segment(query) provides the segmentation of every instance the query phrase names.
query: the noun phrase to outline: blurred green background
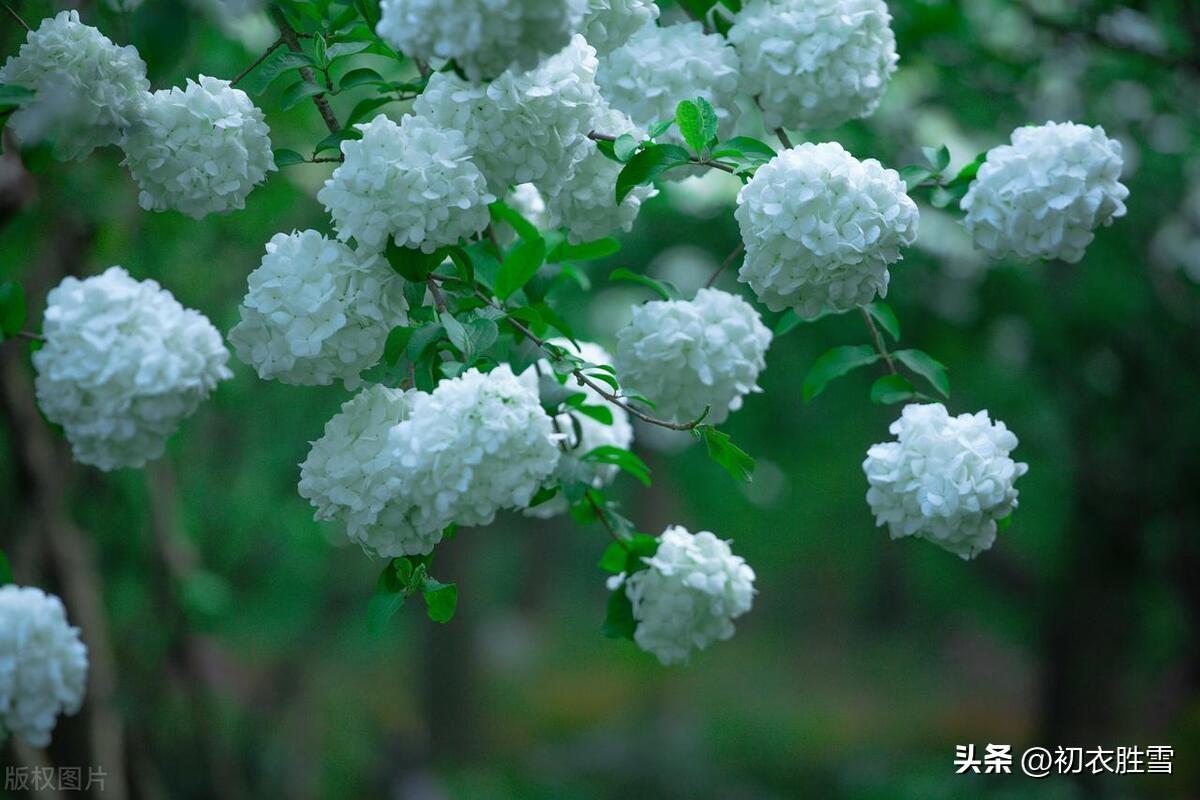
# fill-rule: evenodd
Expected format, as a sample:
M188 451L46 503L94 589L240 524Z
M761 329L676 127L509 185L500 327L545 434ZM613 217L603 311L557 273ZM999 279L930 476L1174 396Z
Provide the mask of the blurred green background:
M822 319L775 341L759 393L724 428L759 461L756 482L739 486L683 438L640 428L637 449L656 472L648 492L624 479L615 492L640 528L656 534L672 522L730 537L758 574L759 597L734 639L700 655L687 669L665 669L630 643L604 640L603 531L509 515L439 547L437 577L460 584L459 617L438 627L411 606L381 635L368 632L364 612L380 567L317 524L296 491L297 465L347 393L262 382L243 364L172 440L164 462L109 475L70 465L63 444L30 407L31 373L23 344L0 346L0 546L11 555L18 581L61 593L88 640L98 681L81 716L62 720L48 752L3 746L3 763L103 764L110 789L138 797L844 798L851 800L986 798L1191 798L1200 784L1200 155L1197 138L1200 2L908 0L891 3L902 63L875 118L811 134L895 167L920 161L920 146L949 144L957 167L1006 139L1013 126L1052 119L1101 124L1125 145L1130 215L1102 231L1080 265L985 263L951 214L923 206L921 240L894 269L889 300L903 321L903 344L931 352L951 368L953 413L986 408L1020 436L1021 507L993 550L968 564L923 542L891 542L870 518L860 462L899 410L869 404L866 372L840 381L808 405L799 396L804 372L827 347L868 341L857 314ZM245 212L202 220L143 212L113 147L79 164L24 164L11 146L0 159L0 276L24 282L37 320L47 290L66 274L91 274L118 263L140 278L154 278L228 332L250 273L272 233L330 224L314 196L330 165L290 166L252 194ZM587 266L595 291L561 296L563 312L581 334L606 344L644 290L604 279L618 265L697 288L736 243L735 179L717 175L670 186L649 204L617 257ZM275 38L264 15L230 16L234 3L149 0L130 15L82 2L83 19L142 52L156 89L200 73L232 77ZM1174 746L1174 774L1063 781L953 774L955 744ZM310 104L278 112L282 81L261 97L276 145L305 151L326 134ZM0 55L14 54L24 32L0 15ZM63 5L29 1L12 3L32 23ZM342 114L359 97L338 97Z

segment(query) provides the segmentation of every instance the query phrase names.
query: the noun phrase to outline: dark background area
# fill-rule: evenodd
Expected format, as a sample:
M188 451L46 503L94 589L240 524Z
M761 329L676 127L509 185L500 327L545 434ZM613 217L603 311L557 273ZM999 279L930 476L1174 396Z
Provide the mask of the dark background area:
M406 607L383 635L368 632L364 613L381 565L336 542L296 492L297 465L347 393L262 382L243 364L172 440L162 463L108 475L71 464L64 443L37 415L25 345L0 345L0 545L13 559L17 581L61 593L90 650L95 681L81 716L61 720L48 752L5 744L0 762L105 766L110 789L139 797L843 798L850 800L985 798L1191 798L1200 780L1200 166L1197 138L1200 9L1194 1L1131 3L908 0L891 4L902 64L876 117L808 137L841 141L852 153L896 167L920 161L920 146L949 144L957 168L1022 124L1052 119L1101 124L1125 145L1130 214L1099 235L1080 265L986 263L952 216L923 205L921 238L893 270L889 300L903 321L903 344L931 352L951 368L953 413L987 409L1020 436L1021 506L993 549L969 564L922 541L891 542L869 515L860 463L899 410L869 404L866 372L840 381L808 405L799 396L804 372L827 347L868 341L857 315L824 318L775 341L759 393L724 426L759 462L756 482L738 486L684 437L640 429L637 449L656 473L650 491L623 479L614 492L643 531L677 523L732 539L758 574L759 597L734 639L698 656L687 669L665 669L630 643L604 640L603 531L506 515L488 529L466 530L438 549L438 577L460 584L460 615L445 627ZM194 221L175 213L145 214L113 147L77 164L28 163L9 146L0 161L0 277L23 281L37 322L47 290L66 274L91 275L114 263L156 280L228 332L249 274L274 232L330 225L314 196L329 165L290 166L253 193L244 212ZM648 205L618 257L587 267L596 289L564 298L563 312L581 334L607 344L643 290L604 279L618 265L697 287L739 240L731 212L737 180L719 174L670 187ZM231 78L275 38L264 17L225 18L218 2L150 0L129 16L81 3L84 20L141 51L156 89L202 73ZM1173 745L1174 775L1106 776L1082 782L954 775L954 745ZM306 150L325 133L310 104L278 112L282 82L260 97L276 146ZM0 16L0 55L14 54L24 33ZM61 5L14 3L31 24Z

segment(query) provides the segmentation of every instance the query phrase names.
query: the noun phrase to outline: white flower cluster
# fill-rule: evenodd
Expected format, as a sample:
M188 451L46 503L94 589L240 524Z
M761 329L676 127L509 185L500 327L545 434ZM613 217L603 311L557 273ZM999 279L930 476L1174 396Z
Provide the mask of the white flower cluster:
M556 415L553 420L554 429L563 436L563 451L549 484L583 483L594 488L603 488L614 480L619 470L615 465L601 464L582 460L583 456L599 447L606 446L628 449L633 442L634 432L627 412L620 407L610 403L591 387L578 385L574 378L568 378L564 388L584 393L584 405L601 406L612 412L612 425L578 412L566 412ZM554 339L549 342L573 352L585 361L594 364L612 366L612 357L602 346L589 342L579 342L578 348L566 339ZM545 519L566 512L569 504L561 492L547 502L526 510L527 515ZM541 381L557 381L548 360L543 359L534 367L530 367L520 378L536 386Z
M30 32L16 56L10 57L0 70L0 84L21 86L34 90L35 95L10 116L9 125L20 141L28 145L44 139L52 140L56 156L64 160L84 158L96 147L118 143L125 129L140 116L149 84L145 65L133 46L119 47L96 29L81 23L78 11L69 10L43 20L36 30Z
M186 88L175 87L148 95L143 115L127 133L122 143L130 173L140 189L139 202L144 209L155 211L175 209L198 220L211 213L244 208L246 196L276 168L264 115L241 90L232 87L229 81L201 75L198 82L188 79Z
M749 611L753 605L755 573L741 557L733 555L729 544L707 531L692 534L681 526L672 526L663 531L655 556L643 559L649 568L615 578L610 585L614 589L623 582L624 590L631 602L637 626L633 637L640 648L655 655L663 665L685 664L694 650L703 650L715 642L729 639L735 632L733 620Z
M474 86L447 72L434 73L424 93L414 102L413 111L444 128L462 131L475 160L496 195L503 196L509 187L530 182L549 194L572 173L575 165L595 147L588 138L600 97L594 78L598 64L594 49L580 36L575 36L570 45L532 71L521 73L508 71L487 86Z
M884 0L750 0L738 15L728 37L742 59L743 90L758 98L766 127L833 127L852 119L869 116L877 108L898 60L890 14Z
M1011 256L1021 260L1058 259L1073 263L1079 261L1094 237L1093 230L1125 214L1128 189L1119 181L1123 164L1121 142L1108 138L1102 127L1050 122L1043 125L1020 127L1013 132L1010 144L991 149L961 203L967 229L971 232L977 247L996 259Z
M227 366L228 354L218 332L200 312L185 308L154 280L135 281L123 268L112 266L101 275L82 280L69 276L49 293L43 328L44 346L33 354L37 401L48 419L61 425L78 461L108 470L124 467L137 467L162 455L166 440L223 379L232 376Z
M951 417L942 404L910 404L888 429L898 440L871 445L863 466L869 485L867 500L879 526L888 524L892 539L911 536L925 539L967 560L991 547L996 537L997 520L1007 517L1019 503L1014 481L1028 471L1027 464L1015 462L1008 455L1018 444L1017 438L1001 421L991 422L987 411Z
M573 174L556 188L547 201L547 212L549 228L566 227L570 243L588 242L605 237L617 230L630 231L640 211L642 203L658 193L652 185L638 185L617 205L615 198L615 187L622 165L609 159L594 146L575 166ZM597 112L594 128L616 137L628 133L640 140L646 138L646 132L637 128L624 113L608 108L605 103L605 108Z
M375 32L385 41L411 58L453 60L473 82L493 78L511 67L526 70L534 68L542 58L559 52L581 25L587 0L380 0L381 17Z
M483 230L490 220L488 205L497 198L488 191L484 177L472 159L462 132L443 128L420 116L406 116L399 125L380 113L372 122L355 126L363 133L362 139L342 141L344 160L317 195L332 217L340 240L355 239L360 248L379 252L391 237L399 247L419 248L427 254Z
M584 16L581 32L600 55L606 55L625 44L636 32L658 19L660 12L655 0L588 0L587 10Z
M723 139L731 133L738 114L735 98L738 90L740 65L737 53L718 34L706 34L700 22L692 22L662 27L647 25L603 61L596 79L606 100L615 108L628 114L636 125L647 130L659 122L674 119L677 103L701 97L712 103L720 122L720 134ZM665 137L683 143L682 137L676 129Z
M442 381L431 394L372 386L344 405L341 412L330 421L301 468L299 492L318 508L317 518L344 522L349 535L369 552L384 557L429 553L450 524L466 526L489 524L500 509L525 507L556 466L560 455L550 418L539 405L537 393L502 365L488 374L471 369L458 378Z
M80 709L85 692L88 666L87 649L80 639L79 629L69 625L60 599L36 589L11 585L0 587L0 743L11 733L33 747L47 747L60 714L74 714Z
M253 367L261 378L301 385L326 385L339 378L351 390L360 384L359 374L379 360L390 328L407 323L403 280L377 255L361 255L339 242L329 240L314 230L274 235L260 264L248 277L248 291L240 307L241 322L230 331L229 338L240 360Z
M742 405L742 396L758 390L756 382L765 364L765 354L773 336L755 309L742 298L714 288L700 289L693 300L653 301L634 308L631 322L617 333L618 345L615 365L622 387L651 399L661 417L681 421L693 420L709 409L706 421L719 424Z
M838 143L804 144L783 152L762 167L739 193L736 214L747 252L738 279L748 284L773 312L792 306L801 317L813 319L827 309L839 313L870 302L878 295L885 296L889 280L888 266L901 258L900 249L916 241L919 213L897 172L883 167L875 158L859 162Z

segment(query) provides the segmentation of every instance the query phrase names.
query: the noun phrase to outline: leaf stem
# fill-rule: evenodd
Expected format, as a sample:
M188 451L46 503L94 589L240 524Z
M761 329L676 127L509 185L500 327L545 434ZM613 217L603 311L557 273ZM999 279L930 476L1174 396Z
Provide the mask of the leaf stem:
M859 310L871 334L875 348L883 359L887 369L890 374L894 375L898 374L894 361L886 346L882 336L870 314L865 307L860 306Z
M705 284L705 288L710 288L716 280L728 267L732 265L745 250L745 245L742 241L726 258L708 280Z

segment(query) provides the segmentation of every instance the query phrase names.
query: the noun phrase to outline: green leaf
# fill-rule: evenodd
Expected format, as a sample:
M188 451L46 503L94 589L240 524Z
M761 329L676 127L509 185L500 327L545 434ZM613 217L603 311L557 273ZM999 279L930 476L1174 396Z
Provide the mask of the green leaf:
M0 109L9 108L19 106L34 95L34 90L25 87L11 84L0 84Z
M948 397L951 391L946 366L923 351L914 349L895 351L892 355L909 369L925 379L943 396Z
M873 403L880 404L892 404L912 400L916 395L915 387L908 379L900 375L890 374L877 379L872 385L870 391L870 398Z
M610 407L599 405L588 405L584 404L576 405L571 404L573 408L580 413L605 425L611 426L614 420L614 416Z
M921 165L910 165L900 168L899 174L906 187L906 192L911 192L927 180L936 174L926 167Z
M628 554L628 550L624 543L613 541L607 546L597 565L603 570L614 574L618 574L625 571Z
M439 316L450 343L463 354L465 360L470 361L472 353L471 343L464 325L448 312L442 312Z
M703 136L703 121L700 107L694 102L690 100L683 100L677 104L675 114L676 123L686 143L698 155L702 153L707 143L707 139Z
M9 559L4 551L0 549L0 585L5 585L15 583L14 578Z
M274 159L276 166L281 168L307 162L307 160L303 155L293 150L281 148L273 150Z
M650 139L654 139L666 133L675 123L674 119L670 119L659 122L650 127L648 131L648 136Z
M347 127L339 131L332 133L321 140L314 148L314 156L318 155L322 152L328 150L340 150L341 143L348 140L357 140L362 138L362 132L356 128L352 127Z
M447 623L452 619L456 611L458 592L455 584L444 584L431 578L425 580L422 593L426 604L428 617L434 622Z
M385 343L384 354L384 360L389 365L395 365L404 353L415 332L415 329L401 326L396 326L390 330Z
M977 156L973 161L962 168L958 173L947 185L948 188L955 188L968 186L976 177L980 168L986 160L987 156L987 150Z
M875 363L880 357L873 347L866 345L842 346L832 348L819 357L805 377L802 388L803 397L806 403L819 395L830 382L847 374L855 369Z
M629 450L609 445L604 445L593 449L582 456L580 460L585 462L605 464L616 466L621 470L627 472L645 486L651 486L650 469L641 459Z
M710 425L702 425L692 430L694 434L705 442L710 458L737 480L750 483L755 467L755 462L753 458L733 444L730 436Z
M292 51L280 48L239 82L239 88L251 95L258 95L265 91L279 76L291 70L313 65L312 59L305 53Z
M715 147L710 157L714 159L729 157L739 157L754 161L765 162L776 157L777 153L771 146L759 140L750 137L738 136L720 143Z
M354 124L361 122L379 108L394 101L394 98L386 97L371 97L364 99L355 105L346 121L348 127Z
M544 261L546 253L545 241L533 230L533 238L523 238L505 254L496 277L494 288L497 296L501 301L505 301L524 286L536 273Z
M898 340L901 334L900 323L893 309L883 301L876 301L864 307L867 312L894 340Z
M303 80L299 80L288 87L281 96L280 105L281 110L287 110L295 106L305 99L325 92L325 87Z
M330 45L326 48L325 55L327 62L331 63L340 58L356 54L365 50L369 47L371 43L367 41L351 41L349 42L342 42Z
M393 270L408 280L415 283L424 283L431 272L446 259L447 254L445 249L438 250L433 253L426 253L417 248L399 247L390 239L385 249L385 257Z
M552 499L559 494L561 487L557 486L543 486L538 491L531 499L527 508L533 508L544 504Z
M951 160L951 154L947 145L943 145L939 148L929 147L923 147L922 151L928 163L936 173L942 173L948 168Z
M23 287L15 281L6 281L0 285L0 340L18 335L27 320L27 311Z
M612 145L615 158L622 163L628 162L635 153L640 145L640 142L630 134L626 133L618 137Z
M632 604L625 592L625 588L622 584L610 593L606 609L606 616L602 629L603 635L609 638L618 639L633 639L637 624L633 614Z
M345 90L366 85L378 85L386 82L375 70L367 68L357 68L346 73L340 80L338 85L340 90ZM342 45L335 45L336 48Z
M668 282L655 280L647 276L635 273L625 267L614 269L608 276L609 280L623 280L639 284L653 290L665 300L679 299L682 295L677 288Z
M690 163L691 157L684 148L670 144L658 144L647 147L635 154L619 173L616 184L616 200L619 205L637 185L650 183L661 174L674 167Z
M565 239L553 248L545 260L550 263L557 263L565 261L588 261L606 258L620 251L620 243L615 239L610 237L575 245L569 244Z
M499 328L495 320L480 317L472 320L466 325L467 332L472 350L477 355L483 353L497 341L499 336Z
M698 97L696 103L699 107L701 114L701 135L706 147L715 141L717 137L719 125L719 119L715 110L709 101L702 97Z
M406 599L404 582L397 572L398 563L408 564L406 560L398 559L388 563L379 576L374 594L369 602L367 610L367 622L369 629L375 632L382 631L390 620L403 605Z
M542 238L536 227L515 210L502 201L497 201L488 206L493 220L502 221L510 225L520 238L529 240Z
M774 336L779 337L789 332L804 322L795 311L794 309L786 309L777 322L774 329Z
M1012 512L1004 517L1000 518L996 520L997 530L1000 531L1006 531L1012 524Z

